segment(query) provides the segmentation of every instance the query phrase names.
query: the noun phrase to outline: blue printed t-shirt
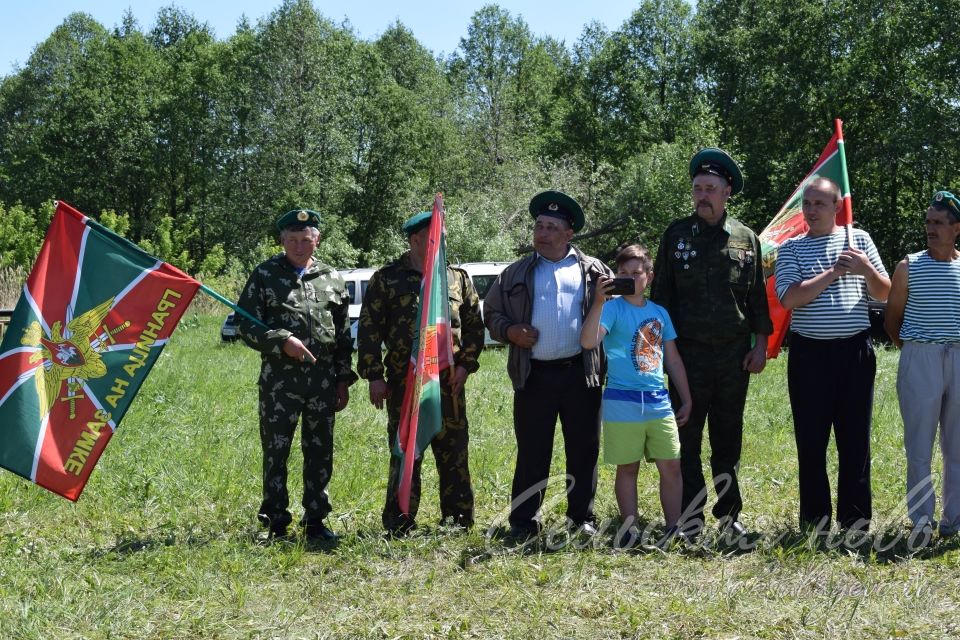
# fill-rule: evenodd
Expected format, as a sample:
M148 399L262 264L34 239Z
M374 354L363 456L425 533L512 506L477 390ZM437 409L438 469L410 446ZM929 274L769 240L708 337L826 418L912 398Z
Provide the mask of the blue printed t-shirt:
M605 304L601 314L600 325L608 332L603 341L608 363L608 388L641 391L656 391L664 389L663 341L676 339L676 333L667 311L662 307L648 300L643 306L636 306L622 298L617 298Z

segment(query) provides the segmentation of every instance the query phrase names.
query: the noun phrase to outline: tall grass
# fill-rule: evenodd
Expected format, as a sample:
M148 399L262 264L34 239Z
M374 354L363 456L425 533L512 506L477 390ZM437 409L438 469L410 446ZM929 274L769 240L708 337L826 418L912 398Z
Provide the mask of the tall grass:
M387 466L385 415L369 405L364 382L353 387L350 405L337 419L331 526L345 536L335 548L312 548L299 543L261 546L254 515L260 499L260 458L256 414L257 355L243 346L219 343L220 315L185 318L101 460L81 500L74 505L6 472L0 474L0 638L249 638L722 637L726 638L955 637L960 633L958 544L946 542L913 556L893 538L902 532L903 453L893 382L897 353L880 352L873 444L875 508L880 529L874 545L812 544L797 532L797 473L783 359L773 361L751 384L741 472L747 527L765 534L750 551L721 543L666 552L650 549L627 553L612 550L605 538L590 544L511 547L484 535L507 508L514 461L512 403L503 350L486 351L480 371L468 381L472 473L477 500L477 528L464 535L440 528L433 460L426 460L419 530L408 539L385 539L379 529ZM640 480L641 513L653 523L660 522L655 469L644 468ZM596 508L599 518L616 523L612 468L602 467ZM295 516L299 516L300 460L293 452L290 480ZM553 471L562 473L562 449L558 435ZM553 519L564 513L562 500L551 508Z
M6 267L0 268L0 309L12 309L16 304L22 291L23 285L26 280L28 274L26 269L17 265L16 267Z

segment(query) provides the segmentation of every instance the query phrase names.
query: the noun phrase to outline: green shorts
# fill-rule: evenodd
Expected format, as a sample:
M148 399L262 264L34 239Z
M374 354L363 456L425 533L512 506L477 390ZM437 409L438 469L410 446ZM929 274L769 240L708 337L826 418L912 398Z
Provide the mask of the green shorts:
M631 464L643 459L647 461L680 459L680 447L678 429L674 415L670 415L641 422L603 422L603 446L605 463L618 465Z

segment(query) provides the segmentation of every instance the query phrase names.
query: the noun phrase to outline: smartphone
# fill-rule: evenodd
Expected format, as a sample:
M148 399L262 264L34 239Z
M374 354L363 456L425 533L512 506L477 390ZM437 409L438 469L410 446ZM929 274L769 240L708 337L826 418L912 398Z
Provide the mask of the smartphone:
M605 291L609 295L635 295L635 282L633 278L625 277L613 279L613 287Z

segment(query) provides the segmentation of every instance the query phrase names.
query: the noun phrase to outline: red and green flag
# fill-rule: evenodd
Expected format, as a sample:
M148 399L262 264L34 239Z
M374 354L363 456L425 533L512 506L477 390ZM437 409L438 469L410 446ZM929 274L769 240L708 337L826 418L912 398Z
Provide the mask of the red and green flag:
M776 358L789 327L790 313L780 303L776 291L774 272L778 249L786 240L806 233L808 229L802 213L803 190L815 178L824 177L833 181L840 187L844 205L837 217L837 225L849 228L852 223L852 204L846 163L841 120L835 119L835 133L812 168L790 196L759 237L766 280L767 298L774 329L768 341L767 358Z
M201 283L168 264L160 261L61 201L0 346L0 466L73 501L78 500L93 468Z
M421 456L431 441L442 429L440 372L451 367L453 359L445 248L444 208L442 194L437 194L434 201L428 236L428 241L418 308L417 327L407 373L398 434L394 453L402 458L401 476L397 491L398 504L402 513L409 514L409 509L414 461Z

